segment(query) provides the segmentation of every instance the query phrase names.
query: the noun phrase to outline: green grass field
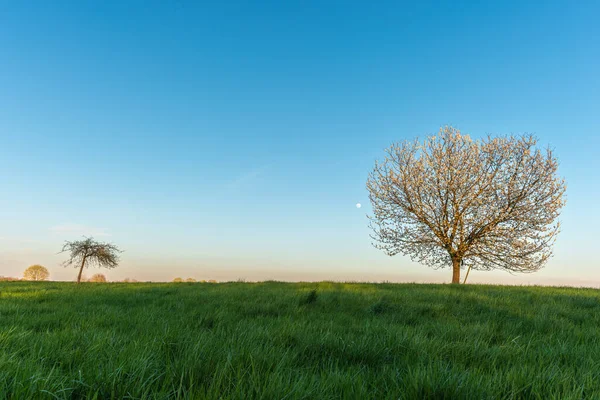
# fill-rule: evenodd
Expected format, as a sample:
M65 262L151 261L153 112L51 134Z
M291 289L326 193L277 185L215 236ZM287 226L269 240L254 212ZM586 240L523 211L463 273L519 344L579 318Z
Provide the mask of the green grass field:
M600 291L591 289L449 285L323 283L122 284L96 284L0 282L0 399L64 398L131 399L135 398L332 399L563 399L600 398Z

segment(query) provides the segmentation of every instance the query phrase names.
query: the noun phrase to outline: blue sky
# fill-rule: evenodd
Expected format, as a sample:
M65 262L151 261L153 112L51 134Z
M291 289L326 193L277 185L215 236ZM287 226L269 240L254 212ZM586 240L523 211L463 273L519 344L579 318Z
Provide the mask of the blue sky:
M169 280L176 276L204 279L326 279L420 281L449 281L451 271L434 271L399 256L390 258L371 247L366 216L370 209L364 183L370 169L391 142L434 133L448 123L475 137L486 134L533 133L555 149L568 185L568 204L561 218L564 228L556 246L556 255L547 268L533 275L513 276L499 272L470 274L474 282L600 284L596 239L600 217L596 200L600 193L598 150L600 145L600 4L596 2L515 2L371 2L200 2L180 1L14 2L0 5L0 225L0 275L18 276L29 263L45 263L54 279L73 279L76 272L59 267L62 257L56 254L64 240L87 234L116 243L126 250L120 269L108 272L109 279Z

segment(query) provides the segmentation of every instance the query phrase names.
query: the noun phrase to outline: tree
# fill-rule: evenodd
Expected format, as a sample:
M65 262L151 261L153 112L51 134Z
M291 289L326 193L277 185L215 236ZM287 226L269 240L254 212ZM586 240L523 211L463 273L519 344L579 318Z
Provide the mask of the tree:
M35 264L29 267L24 271L23 279L31 281L43 281L48 280L49 276L49 272L44 266Z
M98 273L96 274L95 274L89 279L89 283L90 282L102 283L107 282L106 276L104 274Z
M178 283L183 282L183 279L179 277L177 277L173 279L174 284L175 283Z
M539 270L552 255L552 247L560 228L558 217L565 202L566 182L557 176L558 163L551 149L541 150L536 147L537 139L531 135L499 137L488 137L475 141L451 127L445 127L425 140L392 144L384 161L376 164L366 183L374 215L369 216L374 245L391 256L398 254L409 255L411 259L435 268L452 267L452 283L460 283L460 268L480 270L502 269L511 272L533 272Z
M61 253L66 252L70 253L69 259L62 264L66 267L69 266L74 266L79 269L77 283L80 283L82 274L84 267L95 266L111 269L117 267L119 260L119 255L122 251L116 246L110 243L97 242L92 237L81 240L77 241L65 242Z
M197 282L196 279L192 278L188 278L184 281L186 282L193 283Z

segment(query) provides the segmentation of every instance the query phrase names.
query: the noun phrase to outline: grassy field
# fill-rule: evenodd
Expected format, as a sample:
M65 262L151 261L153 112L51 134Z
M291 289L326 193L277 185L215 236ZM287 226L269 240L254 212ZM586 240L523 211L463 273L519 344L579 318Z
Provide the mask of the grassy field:
M139 398L328 399L349 398L372 399L600 399L600 292L594 289L397 284L289 283L263 283L95 284L4 282L0 284L0 399L70 398L125 399Z

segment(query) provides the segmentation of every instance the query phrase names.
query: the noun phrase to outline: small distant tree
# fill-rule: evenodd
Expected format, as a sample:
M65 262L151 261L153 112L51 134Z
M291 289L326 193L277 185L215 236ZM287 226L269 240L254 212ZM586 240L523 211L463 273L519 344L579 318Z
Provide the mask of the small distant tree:
M106 276L104 274L98 273L96 274L95 274L89 279L89 283L90 282L102 283L107 282Z
M188 278L184 281L187 282L193 283L198 281L195 280L197 279L192 278Z
M119 255L122 251L116 246L110 243L104 243L96 241L92 238L85 238L82 240L65 242L61 253L68 252L70 256L68 260L63 263L65 267L70 266L74 266L80 270L77 279L77 283L80 283L84 267L94 266L98 267L102 267L110 269L117 267L119 260Z
M212 279L207 281L209 282L207 283L217 283L217 281Z
M29 267L24 271L23 279L31 281L43 281L48 280L49 276L49 272L44 266L35 264Z
M400 253L432 267L450 267L452 271L452 283L459 283L461 268L482 270L500 269L512 272L533 272L543 267L552 254L552 246L560 229L558 218L565 201L566 183L557 174L558 162L551 149L542 150L536 147L537 139L532 136L487 137L481 140L474 140L451 127L443 127L437 136L430 136L426 140L393 144L388 150L384 162L376 164L368 179L367 186L374 213L370 218L376 247L383 250L390 256Z
M175 283L179 283L184 281L183 280L181 277L177 277L173 279L174 284Z

